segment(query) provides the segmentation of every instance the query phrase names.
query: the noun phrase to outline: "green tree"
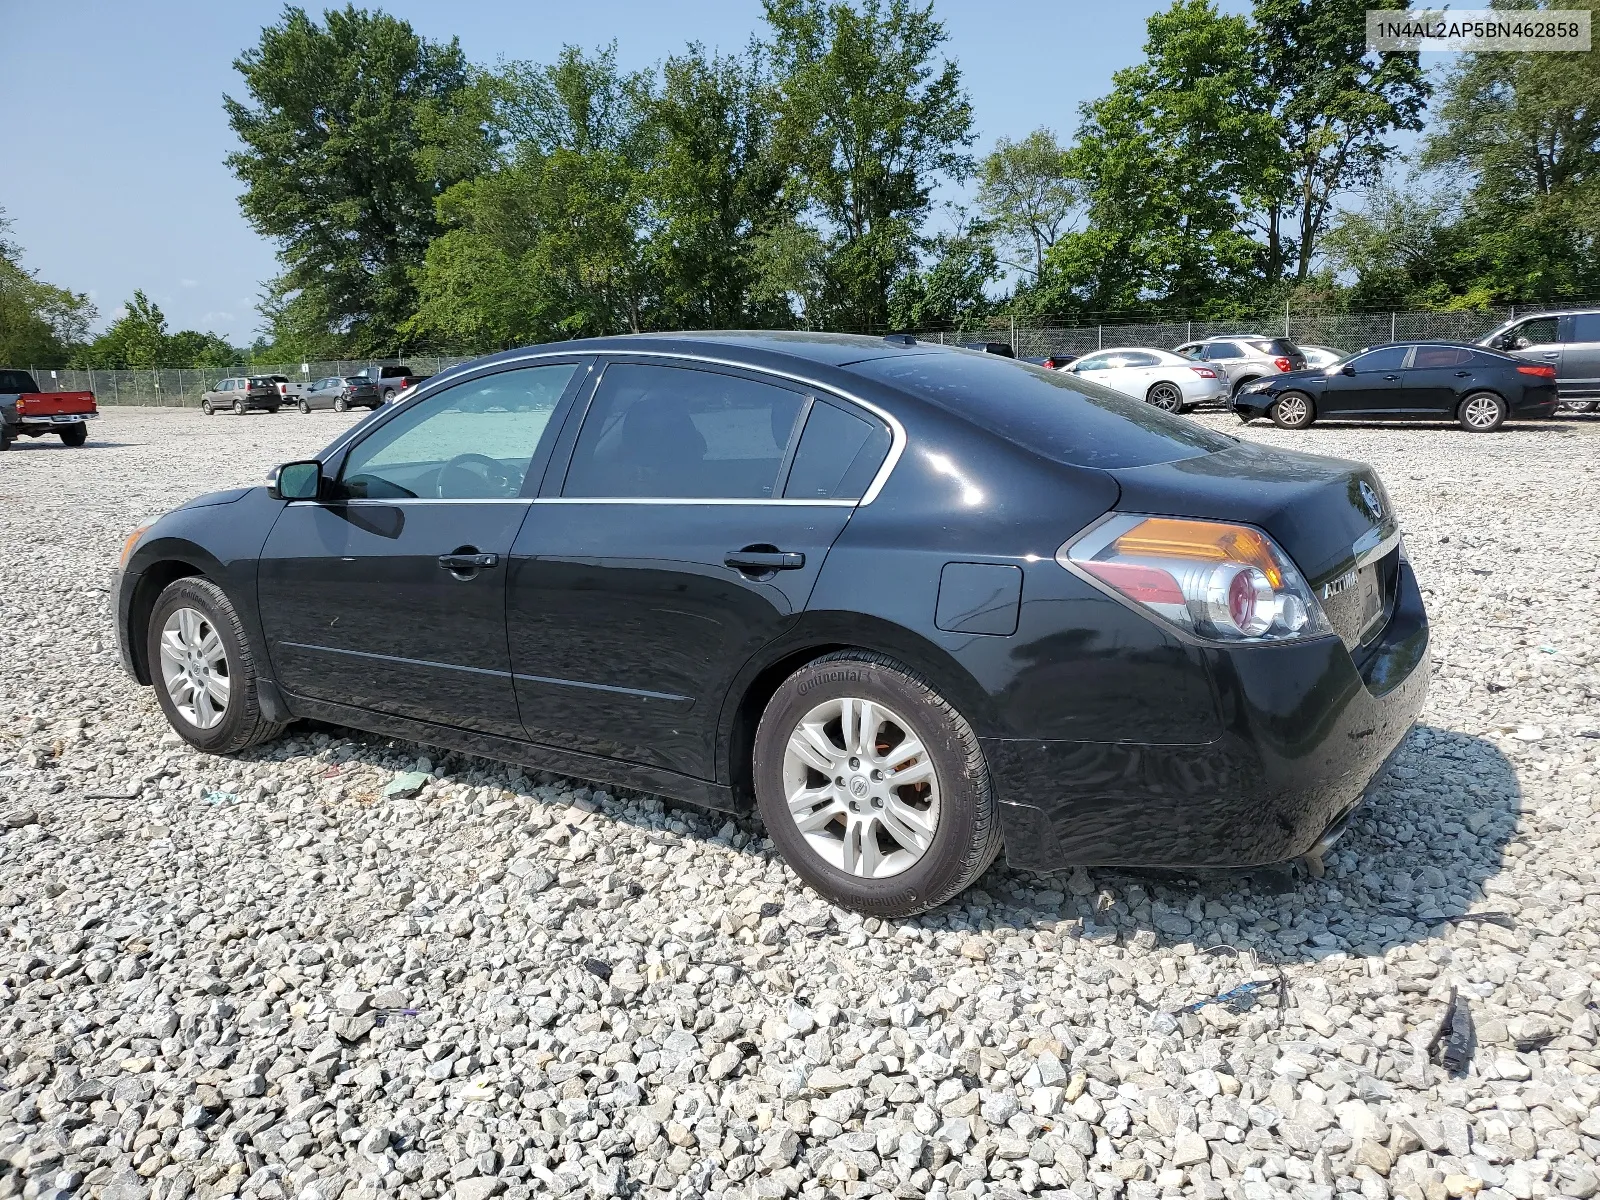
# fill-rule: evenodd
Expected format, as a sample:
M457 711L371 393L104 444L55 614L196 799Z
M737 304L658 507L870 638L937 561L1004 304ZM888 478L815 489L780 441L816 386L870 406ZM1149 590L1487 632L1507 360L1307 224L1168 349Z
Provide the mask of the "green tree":
M790 165L789 198L826 250L821 281L793 283L791 294L817 296L822 310L806 317L855 330L880 328L887 322L889 290L897 276L916 265L921 227L930 210L933 189L942 177L962 178L971 170L972 110L955 62L935 59L947 35L931 9L906 0L863 0L859 7L825 0L763 0L778 83L776 151ZM769 231L769 245L794 248L815 242L802 233ZM762 255L762 261L792 265L814 259L813 255Z
M0 364L16 367L58 367L66 364L74 346L83 340L96 313L87 296L43 282L20 264L21 251L7 236L11 224L0 209Z
M167 324L164 313L142 290L136 289L132 298L121 307L119 314L105 332L77 351L74 357L74 366L114 369L147 369L166 364Z
M244 146L227 161L245 187L240 205L256 230L277 242L283 273L269 285L267 313L280 346L316 356L390 354L403 347L396 330L416 308L413 274L440 230L434 204L443 191L482 163L487 150L472 143L468 68L458 45L428 42L401 19L351 6L326 12L322 25L292 5L233 65L243 76L249 102L224 98L228 121Z
M1547 301L1600 295L1600 102L1600 51L1564 54L1469 54L1446 78L1436 124L1425 146L1423 163L1448 174L1463 197L1461 224L1472 275L1478 287L1496 299ZM1572 0L1574 5L1597 10L1597 0ZM1526 8L1501 1L1496 8Z
M556 63L544 66L514 62L480 83L490 96L501 161L494 169L455 185L439 200L439 216L448 229L429 246L418 280L420 303L405 332L448 346L478 348L642 329L650 299L643 232L649 144L645 123L651 81L647 75L618 72L614 46L592 57L567 46Z
M981 163L982 182L977 198L980 209L993 226L1005 249L1014 256L1005 265L1028 272L1035 281L1043 274L1045 255L1078 212L1083 197L1077 180L1073 176L1073 159L1067 148L1060 145L1053 130L1041 127L1017 142L1002 137Z
M1310 275L1339 195L1374 184L1397 151L1391 139L1397 130L1420 130L1430 89L1416 53L1374 53L1367 51L1364 14L1374 0L1255 0L1253 46L1263 93L1276 124L1277 154L1258 166L1263 173L1259 190L1269 195L1261 220L1266 238L1265 277L1274 282L1290 269L1300 282ZM1379 7L1408 8L1410 0L1390 0Z
M1276 127L1252 61L1253 32L1246 18L1220 14L1209 0L1177 0L1170 9L1150 17L1144 62L1116 72L1111 93L1085 106L1070 173L1082 182L1089 225L1059 239L1045 257L1046 268L1029 302L1037 309L1049 303L1061 311L1105 312L1153 306L1219 313L1238 303L1258 277L1259 248L1245 228L1247 213L1261 206L1276 153Z
M765 231L793 216L793 205L784 199L785 167L773 151L775 96L763 53L755 46L743 57L708 56L699 45L665 62L660 89L649 101L646 132L651 146L646 186L651 208L647 256L658 292L658 309L652 323L665 328L741 328L791 325L794 316L780 295L759 289L757 240Z
M163 348L162 361L165 366L227 368L244 361L245 352L215 333L186 329L169 336Z
M889 322L894 329L907 330L965 329L993 308L984 288L996 276L999 265L990 227L983 223L967 224L960 212L955 231L937 236L930 247L928 267L901 275L891 287L889 299Z

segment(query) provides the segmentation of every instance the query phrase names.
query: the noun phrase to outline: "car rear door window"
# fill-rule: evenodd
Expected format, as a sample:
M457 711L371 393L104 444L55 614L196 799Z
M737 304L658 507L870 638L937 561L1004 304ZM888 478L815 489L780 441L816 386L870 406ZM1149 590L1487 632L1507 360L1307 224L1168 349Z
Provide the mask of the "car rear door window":
M1076 369L1081 372L1107 369L1111 364L1111 356L1102 353L1087 356L1079 360L1076 364Z
M739 376L702 369L635 363L614 363L606 367L587 411L561 493L568 498L770 499L775 496L781 468L804 401L800 393Z
M1575 343L1600 343L1600 313L1582 313L1572 316L1572 333L1569 341Z
M1023 369L1002 359L934 352L867 359L845 369L901 389L983 427L1033 452L1070 465L1110 469L1176 461L1228 449L1238 444L1238 440L1071 374Z
M1158 365L1160 361L1155 354L1143 352L1133 352L1123 355L1121 365L1127 367L1146 367Z
M808 500L833 499L861 499L892 444L889 430L879 421L854 414L820 399L812 404L784 489L784 498Z
M1349 365L1358 373L1390 371L1401 369L1412 347L1402 345L1381 347L1351 359Z
M439 392L379 426L350 451L342 472L343 494L352 499L503 499L519 497L532 459L577 365L567 362L524 368L471 379Z
M1432 369L1450 367L1467 362L1471 357L1471 352L1465 348L1450 346L1418 346L1410 369Z

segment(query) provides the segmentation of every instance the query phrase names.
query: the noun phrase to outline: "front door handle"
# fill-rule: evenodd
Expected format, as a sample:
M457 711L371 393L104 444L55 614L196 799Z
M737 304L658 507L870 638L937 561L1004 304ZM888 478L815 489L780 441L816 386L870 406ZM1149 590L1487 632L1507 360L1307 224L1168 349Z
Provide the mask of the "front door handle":
M1471 378L1472 373L1468 371L1458 371L1454 373L1457 378Z
M805 565L805 554L798 552L766 551L742 550L725 554L724 562L726 566L743 571L770 571L802 569Z
M1398 380L1399 376L1395 374L1385 374L1383 378L1387 381L1394 381Z
M500 557L495 553L457 552L438 556L438 564L440 568L456 573L473 572L480 569L497 567Z
M1556 351L1552 352L1541 352L1540 357L1547 359L1554 360L1559 359L1560 355L1560 351Z

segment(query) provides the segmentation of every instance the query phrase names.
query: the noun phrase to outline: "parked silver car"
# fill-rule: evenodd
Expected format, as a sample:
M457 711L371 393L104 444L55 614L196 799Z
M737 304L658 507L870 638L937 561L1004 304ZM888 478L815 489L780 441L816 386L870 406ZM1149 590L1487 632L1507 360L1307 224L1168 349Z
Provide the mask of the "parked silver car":
M1191 362L1171 352L1147 347L1121 347L1097 351L1079 358L1060 369L1145 401L1166 411L1183 413L1199 404L1211 402L1224 402L1230 397L1227 382L1211 365Z
M1304 369L1308 366L1306 357L1297 345L1288 338L1253 334L1239 334L1206 338L1185 343L1175 348L1174 352L1187 359L1205 362L1225 376L1234 394L1245 385L1264 376Z
M1600 309L1542 313L1507 322L1477 344L1505 352L1537 364L1555 367L1559 395L1564 407L1572 411L1588 412L1600 407Z
M240 416L255 409L276 413L284 401L274 380L267 376L235 377L222 380L203 394L200 407L205 414L209 416L220 410L229 410Z
M1305 356L1308 368L1313 369L1326 367L1349 356L1349 352L1327 347L1308 344L1301 344L1300 348Z

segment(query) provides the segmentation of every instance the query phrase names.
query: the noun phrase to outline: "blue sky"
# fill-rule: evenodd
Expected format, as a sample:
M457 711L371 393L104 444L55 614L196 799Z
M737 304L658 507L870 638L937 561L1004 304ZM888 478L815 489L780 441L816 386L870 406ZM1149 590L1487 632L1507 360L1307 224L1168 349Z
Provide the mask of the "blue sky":
M104 321L140 286L166 311L171 328L209 328L241 344L253 337L260 319L255 307L262 282L277 272L272 247L245 224L237 205L238 184L222 162L236 144L222 112L221 96L243 91L231 63L281 11L278 5L234 0L148 0L144 3L0 0L0 200L28 264L49 281L92 294ZM1140 58L1145 19L1166 0L1011 0L999 5L972 0L941 0L937 8L975 104L980 152L998 136L1019 136L1044 123L1066 136L1075 126L1078 103L1104 93L1115 70ZM383 6L432 39L458 36L468 57L481 63L503 58L549 61L566 42L592 48L615 39L623 67L648 67L693 40L731 51L762 28L759 0L704 0L674 4L653 0L589 0L576 4L520 3L502 0L395 0Z

